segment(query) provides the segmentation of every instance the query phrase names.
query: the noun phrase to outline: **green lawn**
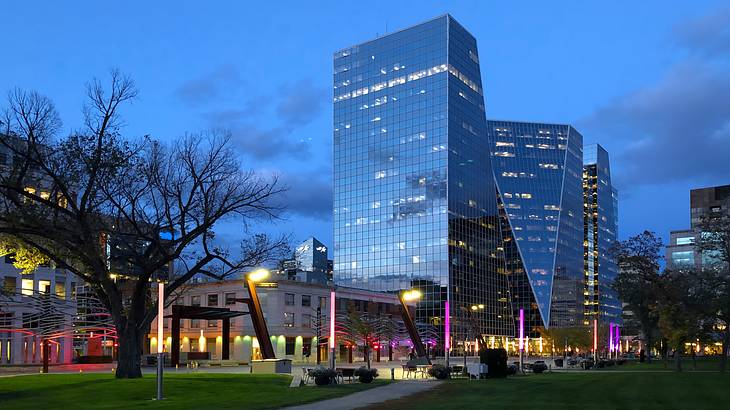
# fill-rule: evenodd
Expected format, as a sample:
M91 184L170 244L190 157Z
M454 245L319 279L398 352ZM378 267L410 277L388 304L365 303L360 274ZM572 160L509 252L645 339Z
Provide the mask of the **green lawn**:
M666 362L660 358L654 358L651 363L641 363L637 361L628 361L624 366L612 366L604 370L620 370L643 371L662 371L664 370L675 371L675 358L669 358ZM720 367L720 358L716 357L698 357L694 360L690 357L682 357L682 365L683 371L719 371Z
M86 408L101 409L149 408L160 409L206 409L210 408L267 409L337 397L382 384L382 382L368 385L357 383L333 386L289 388L291 377L284 375L266 375L197 373L193 374L165 374L165 400L158 402L152 400L156 391L155 375L145 375L143 379L115 380L111 374L58 374L6 377L0 378L0 409L57 409L66 410Z
M684 373L662 372L658 373L636 372L577 372L519 376L506 379L483 380L479 381L457 380L449 381L423 394L374 406L373 409L405 410L410 409L517 409L521 410L532 409L546 410L571 409L589 410L606 409L663 409L689 409L693 410L730 408L730 376L717 373Z

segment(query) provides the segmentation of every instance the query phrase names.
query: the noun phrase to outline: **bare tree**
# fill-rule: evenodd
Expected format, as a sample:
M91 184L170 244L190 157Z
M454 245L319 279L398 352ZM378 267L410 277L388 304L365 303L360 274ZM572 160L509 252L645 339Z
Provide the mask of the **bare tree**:
M2 122L4 129L0 145L14 160L0 172L0 233L46 255L57 266L73 272L88 283L111 314L119 337L117 378L141 377L140 363L144 338L156 313L156 305L149 298L150 281L167 281L165 295L169 296L197 274L222 279L275 258L285 249L286 238L271 239L267 235L251 233L253 223L275 219L281 209L273 202L282 190L275 178L264 178L251 171L243 170L225 132L217 131L185 135L170 146L146 137L133 140L122 138L120 108L135 99L137 92L132 79L113 70L108 90L97 79L88 84L83 127L66 137L59 138L60 121L51 100L34 92L12 91ZM235 223L247 238L235 250L216 238L216 228L223 223ZM168 279L169 267L175 262L180 269Z

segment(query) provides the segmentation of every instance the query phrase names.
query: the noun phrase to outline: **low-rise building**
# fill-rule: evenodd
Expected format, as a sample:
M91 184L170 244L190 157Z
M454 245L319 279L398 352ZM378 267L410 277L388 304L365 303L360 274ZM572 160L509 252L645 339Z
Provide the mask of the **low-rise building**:
M42 266L27 275L13 265L13 259L10 254L0 258L0 277L2 288L0 292L0 365L42 364L42 341L46 338L49 342L49 364L70 363L74 355L72 324L76 309L75 296L76 281L75 276L61 269L56 269L50 266Z
M397 295L343 287L332 288L329 284L290 280L281 275L276 275L272 281L257 284L257 292L272 342L277 358L288 358L296 362L315 363L318 357L324 363L328 357L328 347L326 343L329 332L330 293L333 289L336 293L336 315L342 315L349 311L364 312L386 316L390 315L396 320L400 319L401 311ZM239 312L248 312L248 306L240 300L250 297L243 279L189 284L172 303L179 305L226 308ZM188 352L208 352L211 360L222 360L222 326L220 320L181 319L180 328L180 361L185 364ZM240 363L246 363L261 358L260 348L249 315L243 315L231 319L229 344L230 360ZM349 343L337 340L337 360L347 361L358 354ZM146 345L147 352L156 352L158 343L155 332L157 326L156 321L152 324ZM166 318L164 325L165 341L164 351L169 352L172 345L171 320ZM402 351L394 356L406 355L409 349L404 345ZM172 309L169 305L166 310L166 316L170 314Z

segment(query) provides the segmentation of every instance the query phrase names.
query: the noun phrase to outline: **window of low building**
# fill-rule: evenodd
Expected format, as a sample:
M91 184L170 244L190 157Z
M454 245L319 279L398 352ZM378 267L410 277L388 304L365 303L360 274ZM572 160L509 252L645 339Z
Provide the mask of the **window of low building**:
M310 307L311 305L311 295L302 295L302 306L305 307Z
M217 307L218 305L218 294L209 294L207 298L207 306L210 307Z
M40 294L50 294L51 288L51 284L50 280L39 280L38 285L38 289Z
M286 337L285 354L288 355L293 355L295 354L296 344L296 339L293 337Z
M21 282L21 291L22 295L28 296L32 296L33 294L34 280L32 279L22 279Z
M285 312L283 313L284 317L283 326L286 327L294 327L294 313L289 312Z
M295 302L295 295L292 293L285 293L284 297L285 305L288 306L294 306Z
M60 299L65 299L66 297L66 290L65 281L61 278L56 278L55 287L55 295Z
M235 305L236 301L235 303L236 294L234 293L226 293L225 296L225 304L226 306Z
M5 276L3 282L3 288L6 293L10 295L15 295L15 294L17 290L17 281L15 277L7 276Z

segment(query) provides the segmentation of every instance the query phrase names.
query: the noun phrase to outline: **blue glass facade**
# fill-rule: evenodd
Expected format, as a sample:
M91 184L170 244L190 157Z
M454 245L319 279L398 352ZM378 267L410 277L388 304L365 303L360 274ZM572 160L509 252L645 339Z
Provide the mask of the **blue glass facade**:
M621 323L622 306L617 294L610 286L618 274L618 267L615 259L612 255L611 249L617 239L618 201L617 190L612 186L611 179L609 155L599 144L584 146L583 190L584 194L584 240L585 302L585 315L584 324L589 325L594 318L604 322Z
M475 315L482 334L513 336L514 332L508 295L509 289L500 248L499 218L488 150L484 104L476 40L450 16L446 15L421 24L335 53L334 63L334 280L337 285L391 292L418 287L424 295L416 308L416 320L437 326L443 338L445 302L449 301L453 336L457 341L466 336L468 324L463 315L473 305L484 305Z
M583 321L583 247L582 136L570 125L499 121L487 121L487 133L501 211L506 267L511 286L511 299L514 310L524 308L527 313L527 321L533 333L537 327L560 327L579 326Z

